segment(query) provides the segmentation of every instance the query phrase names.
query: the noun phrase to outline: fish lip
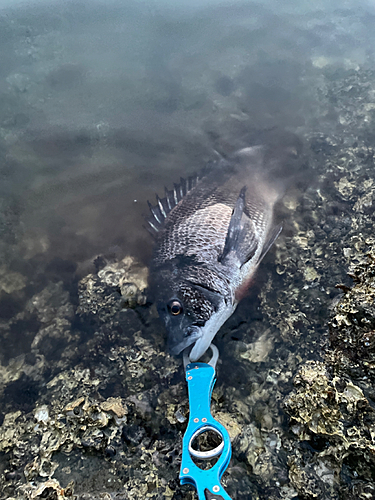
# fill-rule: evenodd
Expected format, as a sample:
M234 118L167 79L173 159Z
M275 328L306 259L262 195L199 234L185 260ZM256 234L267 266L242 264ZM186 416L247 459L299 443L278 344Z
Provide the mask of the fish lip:
M189 358L191 362L195 362L199 360L205 353L209 347L211 343L211 341L210 340L208 344L206 339L202 341L203 336L196 340L196 342L191 350L189 354ZM201 340L201 342L198 341Z
M176 356L178 355L184 350L188 347L195 343L196 341L200 339L202 335L199 329L194 329L189 337L185 339L176 345L170 347L170 353Z

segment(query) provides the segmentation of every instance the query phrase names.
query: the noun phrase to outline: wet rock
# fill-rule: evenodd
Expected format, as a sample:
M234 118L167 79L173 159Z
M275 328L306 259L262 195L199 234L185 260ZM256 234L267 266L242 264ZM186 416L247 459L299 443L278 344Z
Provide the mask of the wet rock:
M96 315L104 321L121 309L146 304L145 290L147 286L147 280L148 272L147 268L141 266L131 257L127 257L119 262L109 263L100 270L96 275L91 274L81 280L79 286L79 306L77 312L79 315L86 314Z
M122 436L124 440L128 445L132 445L135 446L140 444L144 437L146 433L144 428L137 426L132 425L134 426L127 426L123 428Z
M364 378L374 382L375 378L375 308L374 304L375 296L375 284L374 280L375 268L375 248L372 238L366 240L368 251L364 254L355 253L358 263L351 266L350 275L354 281L354 285L350 287L339 286L344 290L344 294L339 301L335 304L329 326L330 330L330 341L332 350L329 354L329 360L334 366L338 373L350 373L353 378L359 380Z
M302 441L311 442L315 457L314 462L307 466L302 465L302 454L296 452L289 462L291 483L304 498L316 498L329 497L329 491L337 493L341 485L338 478L342 477L349 463L355 475L365 481L372 481L372 471L375 464L375 451L371 430L375 423L375 413L360 387L344 379L328 374L328 367L325 363L311 361L301 368L295 379L296 392L292 393L285 401L285 408L291 418L291 430ZM317 439L324 440L324 447L316 446ZM311 483L310 492L305 487Z
M164 410L155 418L158 395L167 388L179 365L160 348L163 332L150 327L145 339L142 323L136 312L119 304L121 286L130 281L140 283L144 276L143 270L130 273L130 258L118 263L101 266L97 275L92 275L80 282L86 284L96 280L95 287L85 289L86 304L82 296L77 313L85 328L78 330L72 327L77 318L70 294L66 291L62 282L52 283L33 296L28 302L24 315L36 317L36 331L31 347L33 356L22 356L1 368L4 395L10 394L12 383L21 388L26 373L35 388L35 398L17 412L6 412L0 431L3 452L8 454L12 469L5 469L8 488L21 488L27 498L46 496L65 498L69 491L66 478L78 477L82 468L66 467L67 456L83 462L88 455L92 460L112 464L103 475L104 484L114 483L120 492L124 482L118 478L122 475L136 491L154 491L157 496L166 491L167 481L158 481L158 468L164 471L161 477L174 478L175 466L174 462L181 449L174 446L178 439L175 431L168 429ZM57 361L52 356L54 347L59 344L63 354ZM83 351L75 352L82 335L87 335ZM89 481L96 481L97 471L88 467ZM143 471L130 479L133 470ZM74 357L74 368L68 365ZM91 303L94 294L98 303ZM154 440L164 434L166 439ZM69 476L61 472L70 469Z
M24 488L24 492L26 493L28 497L33 499L62 500L68 498L72 498L73 492L73 484L69 484L64 490L56 479L50 479L38 486L33 485L35 484L30 484L29 489Z
M3 291L8 294L11 294L18 291L23 289L26 285L26 277L21 274L17 272L12 272L8 270L4 265L0 269L0 293Z

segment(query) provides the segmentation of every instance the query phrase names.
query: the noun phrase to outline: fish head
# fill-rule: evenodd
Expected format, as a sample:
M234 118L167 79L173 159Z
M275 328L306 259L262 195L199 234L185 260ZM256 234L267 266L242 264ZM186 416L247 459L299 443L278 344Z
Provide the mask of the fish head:
M204 283L193 283L181 275L172 280L167 279L159 281L157 297L157 307L160 317L163 321L167 330L169 350L174 355L178 355L187 348L192 346L189 356L191 361L196 361L204 354L209 347L212 340L222 325L233 312L235 308L230 300L221 291L210 288ZM168 272L168 278L173 275ZM157 274L161 279L161 273Z

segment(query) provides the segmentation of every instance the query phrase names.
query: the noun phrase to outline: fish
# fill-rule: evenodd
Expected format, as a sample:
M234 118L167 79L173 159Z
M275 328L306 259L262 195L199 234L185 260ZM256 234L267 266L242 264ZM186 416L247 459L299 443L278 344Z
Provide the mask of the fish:
M177 355L190 348L189 359L193 362L199 360L210 346L213 339L224 323L234 312L238 304L246 294L260 263L278 237L282 229L282 223L274 223L274 207L287 190L282 174L295 171L295 164L300 155L301 143L294 134L292 139L280 144L267 143L247 146L236 151L232 154L214 161L204 169L202 174L183 178L170 190L165 187L165 197L156 196L156 205L149 203L150 215L146 217L148 228L155 238L155 244L150 270L150 281L149 290L167 330L169 349L172 354Z

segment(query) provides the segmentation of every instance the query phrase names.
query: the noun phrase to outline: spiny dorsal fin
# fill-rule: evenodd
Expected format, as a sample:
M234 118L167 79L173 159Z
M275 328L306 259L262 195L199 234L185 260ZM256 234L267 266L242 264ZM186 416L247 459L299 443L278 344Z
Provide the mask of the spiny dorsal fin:
M145 219L148 225L147 228L154 236L158 233L163 225L166 218L170 212L183 198L186 194L194 188L201 177L195 175L185 179L181 177L179 184L174 184L174 188L171 190L165 189L165 197L160 199L158 195L156 195L157 205L152 205L148 200L148 204L151 214L150 216L145 216Z

